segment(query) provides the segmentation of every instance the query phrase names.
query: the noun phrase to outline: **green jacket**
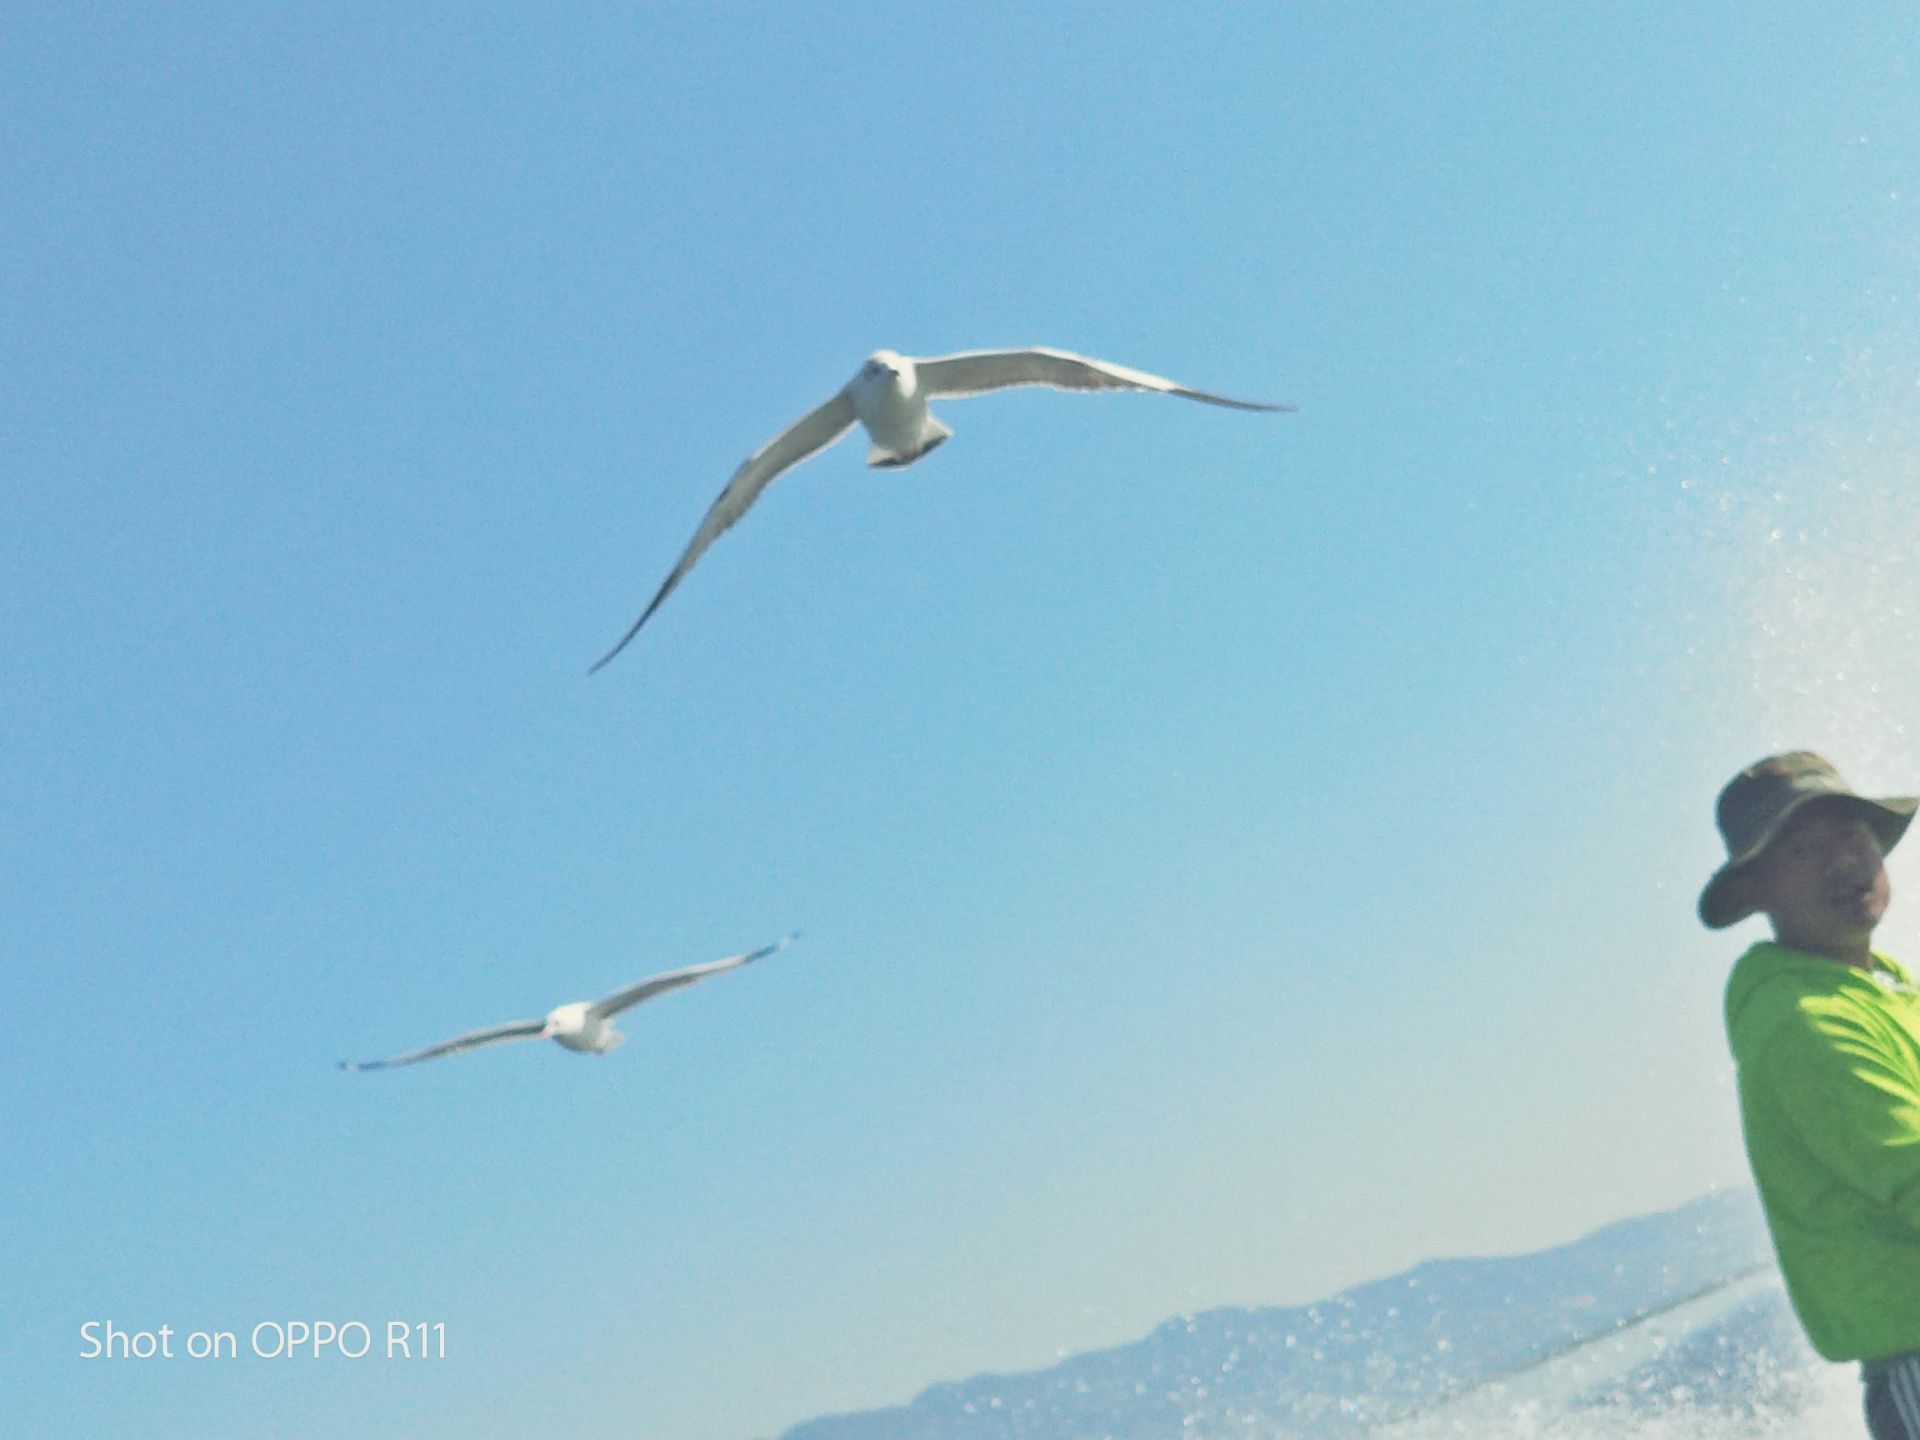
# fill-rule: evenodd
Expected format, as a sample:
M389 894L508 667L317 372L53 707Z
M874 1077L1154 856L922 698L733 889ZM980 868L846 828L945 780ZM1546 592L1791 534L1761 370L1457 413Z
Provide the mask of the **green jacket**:
M1769 942L1755 945L1735 964L1726 991L1726 1024L1734 1058L1746 1146L1790 1298L1814 1347L1830 1360L1862 1360L1920 1348L1920 995L1906 969L1876 953L1872 972Z

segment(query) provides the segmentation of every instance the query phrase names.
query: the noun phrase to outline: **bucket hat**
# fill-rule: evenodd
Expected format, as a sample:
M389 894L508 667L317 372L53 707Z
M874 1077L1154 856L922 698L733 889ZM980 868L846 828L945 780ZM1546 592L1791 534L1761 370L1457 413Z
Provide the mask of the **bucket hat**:
M1876 834L1883 854L1894 849L1920 805L1920 797L1866 798L1855 793L1825 758L1807 750L1766 757L1745 769L1723 788L1716 803L1716 822L1728 849L1728 859L1713 875L1699 897L1698 914L1707 928L1722 929L1753 913L1753 907L1736 898L1734 881L1741 869L1759 856L1797 812L1813 801L1837 797L1853 803Z

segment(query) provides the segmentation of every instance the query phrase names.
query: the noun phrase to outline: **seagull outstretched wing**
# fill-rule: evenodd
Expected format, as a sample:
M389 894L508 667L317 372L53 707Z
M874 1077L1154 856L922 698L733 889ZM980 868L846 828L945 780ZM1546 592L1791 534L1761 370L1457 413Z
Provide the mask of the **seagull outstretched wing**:
M666 992L750 963L786 947L799 934L795 931L772 944L750 952L714 961L701 963L662 973L634 983L603 998L589 1007L588 1014L601 1019L610 1018L633 1006Z
M742 463L709 510L689 545L640 617L608 652L590 667L589 674L607 665L635 636L711 544L749 509L764 489L780 474L840 439L856 419L851 397L844 389L773 438Z
M363 1062L338 1061L338 1067L344 1070L359 1071L397 1067L495 1043L540 1036L545 1028L545 1019L517 1021L470 1032L419 1050L390 1058Z
M1069 390L1129 390L1167 393L1236 409L1259 411L1292 411L1294 406L1243 401L1184 386L1154 374L1052 348L1036 347L1023 349L971 351L915 360L915 367L923 391L930 397L971 395L1023 385L1037 385Z

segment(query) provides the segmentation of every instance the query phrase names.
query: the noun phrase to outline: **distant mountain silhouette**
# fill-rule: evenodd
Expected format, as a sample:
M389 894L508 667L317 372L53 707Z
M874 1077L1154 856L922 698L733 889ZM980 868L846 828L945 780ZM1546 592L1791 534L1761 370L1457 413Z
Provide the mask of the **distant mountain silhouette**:
M1662 1341L1656 1353L1592 1381L1587 1393L1564 1396L1565 1405L1655 1403L1678 1395L1736 1409L1764 1392L1769 1400L1821 1367L1798 1335L1777 1284L1764 1279L1773 1259L1754 1194L1744 1190L1711 1194L1668 1212L1617 1222L1568 1245L1518 1257L1432 1261L1308 1306L1215 1310L1168 1320L1139 1341L1070 1358L1044 1370L933 1385L905 1406L818 1418L787 1429L781 1440L1200 1440L1334 1440L1437 1409L1479 1389L1696 1297L1722 1292L1738 1302L1695 1332ZM1764 1274L1737 1292L1728 1283L1757 1272Z

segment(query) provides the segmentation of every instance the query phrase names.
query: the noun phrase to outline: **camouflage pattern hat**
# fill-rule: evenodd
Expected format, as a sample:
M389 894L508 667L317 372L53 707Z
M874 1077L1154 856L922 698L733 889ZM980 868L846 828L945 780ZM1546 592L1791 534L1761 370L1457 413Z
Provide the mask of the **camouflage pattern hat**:
M1838 797L1853 803L1877 835L1883 853L1894 849L1920 805L1920 796L1873 799L1856 795L1825 758L1811 752L1799 751L1768 757L1746 768L1724 787L1717 800L1716 819L1730 856L1704 888L1698 902L1699 917L1708 928L1721 929L1753 914L1753 907L1736 896L1733 882L1743 867L1758 857L1797 812L1815 800Z

